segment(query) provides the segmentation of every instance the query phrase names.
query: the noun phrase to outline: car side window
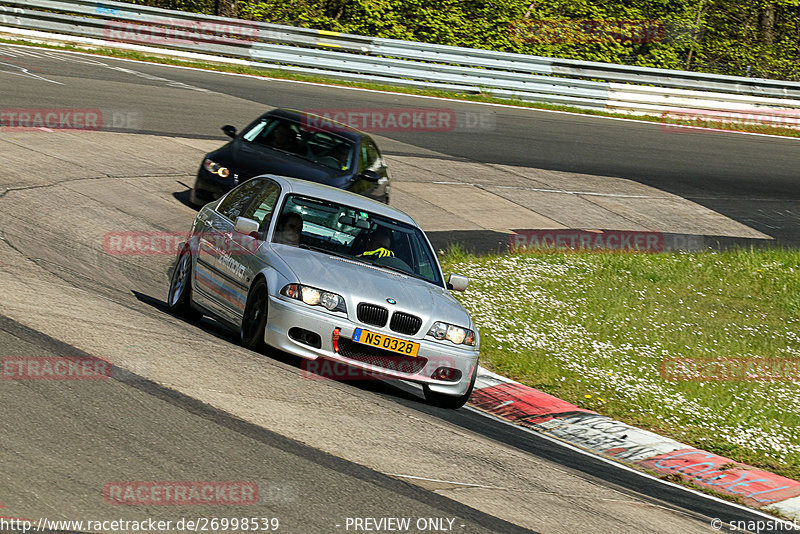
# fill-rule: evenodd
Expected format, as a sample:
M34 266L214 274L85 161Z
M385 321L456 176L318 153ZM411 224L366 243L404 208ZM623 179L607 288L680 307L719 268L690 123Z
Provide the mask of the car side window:
M264 180L252 179L240 185L229 193L218 206L216 211L222 215L235 222L236 218L242 215L253 199L253 197L264 184Z
M368 170L377 171L383 164L383 162L379 151L373 141L368 138L362 138L359 154L359 173Z
M252 142L259 138L264 132L269 130L274 125L274 121L269 119L262 119L251 128L243 133L242 136L246 141Z
M308 151L306 143L301 134L300 125L290 120L283 120L271 119L254 139L256 143L285 152L305 156Z
M417 274L419 274L427 279L435 279L437 278L435 269L433 265L433 259L430 255L429 250L424 249L422 242L417 239L410 239L409 247L414 259L411 263L414 267Z
M259 231L263 232L268 227L274 212L280 192L279 186L275 182L267 181L263 190L259 192L255 200L241 216L255 220L259 223Z

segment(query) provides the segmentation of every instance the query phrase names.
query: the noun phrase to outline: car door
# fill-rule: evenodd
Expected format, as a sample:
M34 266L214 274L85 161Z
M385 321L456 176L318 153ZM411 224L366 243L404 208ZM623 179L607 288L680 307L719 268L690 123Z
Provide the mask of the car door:
M259 230L256 235L244 235L233 230L226 244L227 251L231 258L227 261L235 265L235 271L231 273L236 277L246 299L250 287L256 275L262 270L269 265L269 261L260 254L260 249L264 243L265 238L281 192L279 185L268 179L259 179L261 185L253 200L239 216L254 220L259 223ZM231 309L237 324L241 323L245 301L241 305Z
M237 324L243 312L249 286L246 280L246 268L242 262L241 244L234 244L234 227L236 218L244 215L266 181L262 179L252 179L229 192L205 221L199 235L195 273L195 287L202 304L221 318L233 324Z

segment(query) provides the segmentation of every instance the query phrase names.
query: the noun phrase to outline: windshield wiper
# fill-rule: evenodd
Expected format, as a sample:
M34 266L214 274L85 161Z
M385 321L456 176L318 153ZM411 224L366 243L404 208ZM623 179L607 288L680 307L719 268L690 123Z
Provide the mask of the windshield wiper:
M407 271L403 269L396 267L380 264L375 261L369 261L363 258L356 258L364 263L373 266L386 269L428 282L433 283L429 280L415 273Z
M302 249L311 250L340 257L347 259L352 259L352 257L348 255L334 251L329 250L323 248L305 244L299 244L298 247Z
M282 149L271 145L264 145L271 149L276 150L282 153L290 155L313 163L317 163L316 161L306 156L287 150Z

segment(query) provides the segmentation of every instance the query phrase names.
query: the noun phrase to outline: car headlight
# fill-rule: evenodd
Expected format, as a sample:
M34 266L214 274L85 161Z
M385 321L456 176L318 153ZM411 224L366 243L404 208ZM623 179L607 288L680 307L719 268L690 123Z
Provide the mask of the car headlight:
M471 330L446 323L436 321L426 335L431 336L438 340L448 340L455 344L462 344L470 346L475 346L475 333Z
M321 306L331 311L346 312L346 307L344 299L338 294L299 284L289 284L280 291L280 294L289 298L301 301L310 306Z
M227 178L231 172L227 168L207 158L206 157L203 164L204 168L209 172L217 175L223 178Z

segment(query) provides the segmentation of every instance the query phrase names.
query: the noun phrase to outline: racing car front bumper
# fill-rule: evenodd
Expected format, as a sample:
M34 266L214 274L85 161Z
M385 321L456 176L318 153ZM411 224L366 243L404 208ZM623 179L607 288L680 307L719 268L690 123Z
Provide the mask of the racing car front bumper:
M352 322L346 316L329 313L321 309L271 295L268 307L268 317L264 341L268 345L309 360L324 359L338 362L384 379L405 380L426 385L434 392L457 396L465 394L469 387L472 374L477 371L478 352L477 347L459 347L447 341L441 342L425 337L399 336L394 332ZM405 356L352 341L357 327L420 344L417 357ZM436 371L442 368L457 371L458 380L441 380L433 377ZM338 343L334 343L334 331L338 332ZM347 379L350 375L342 373L341 379ZM308 367L323 369L317 365ZM319 338L305 333L317 334ZM356 375L362 380L364 375Z

